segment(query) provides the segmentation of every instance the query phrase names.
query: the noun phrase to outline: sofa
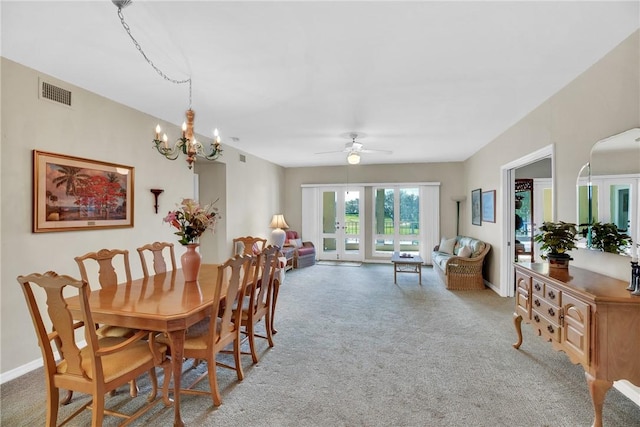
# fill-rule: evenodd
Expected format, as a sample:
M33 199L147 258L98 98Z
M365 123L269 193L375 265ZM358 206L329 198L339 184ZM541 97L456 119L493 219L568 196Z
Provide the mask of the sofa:
M293 261L293 267L297 269L314 265L316 261L316 252L314 244L312 242L308 241L303 242L297 231L286 230L286 235L284 247L293 247L295 251Z
M436 270L449 290L476 290L485 288L483 274L483 266L485 257L491 249L490 244L474 238L465 236L457 236L450 239L443 238L440 243L434 249L432 253L432 261L434 270Z

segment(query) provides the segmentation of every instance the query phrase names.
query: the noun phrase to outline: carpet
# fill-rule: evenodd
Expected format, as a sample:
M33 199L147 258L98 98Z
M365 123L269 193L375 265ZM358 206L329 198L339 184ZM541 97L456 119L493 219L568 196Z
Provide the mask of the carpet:
M393 265L364 264L359 268L341 268L316 265L289 271L280 290L275 318L275 346L270 349L264 339L257 340L260 361L253 365L250 356L242 356L245 378L239 383L233 370L218 368L217 373L223 404L216 408L208 396L182 395L181 413L187 426L310 427L583 427L592 425L593 412L583 369L570 362L564 353L554 351L551 345L538 337L527 324L522 329L524 341L519 351L511 346L517 339L512 318L514 299L500 297L488 289L476 291L448 291L432 268L422 268L422 286L410 275L398 276L398 285L393 284ZM41 368L1 386L0 425L9 427L45 425L44 375ZM607 393L604 408L604 425L608 427L640 427L640 408L613 388ZM121 388L116 396L106 398L108 406L132 412L137 403L143 403L150 388L148 374L139 378L140 394L133 402L128 396L128 387ZM134 423L135 427L172 426L173 410L159 404ZM183 378L185 385L206 371L206 363L193 368L187 361ZM60 408L61 416L69 414L88 398L75 392L72 402ZM90 425L91 411L84 411L69 427ZM107 416L104 427L116 426L120 420ZM23 337L36 346L35 335ZM208 390L207 381L202 381L197 388ZM232 355L222 355L220 361L229 362ZM165 380L159 370L159 383Z
M317 265L332 266L342 266L355 267L359 267L363 264L360 262L336 261L317 261L316 263Z

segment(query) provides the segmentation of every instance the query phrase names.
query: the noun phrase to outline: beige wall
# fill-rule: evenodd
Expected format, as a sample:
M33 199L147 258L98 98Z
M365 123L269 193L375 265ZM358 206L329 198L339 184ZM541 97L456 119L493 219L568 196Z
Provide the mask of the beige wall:
M168 161L152 150L153 129L159 121L155 118L74 86L2 58L1 67L2 78L0 167L1 175L0 265L1 291L1 372L3 381L40 364L41 357L25 301L16 279L17 275L50 270L78 277L78 269L72 257L103 248L123 248L129 250L133 277L140 277L142 273L135 248L146 243L160 240L176 242L177 238L162 218L182 197L194 197L194 175L182 157L175 161ZM31 229L31 199L32 177L31 158L33 149L133 166L135 170L134 228L32 234ZM250 233L268 235L271 215L282 209L283 199L282 186L283 168L247 155L247 163L239 162L239 151L225 145L222 162L207 162L201 159L195 168L199 176L202 203L207 203L219 198L218 204L223 214L215 235L203 236L201 250L205 262L215 262L230 256L232 236ZM38 98L38 78L72 91L73 104L70 108ZM159 214L154 214L152 188L165 189L159 198ZM160 125L171 135L177 136L180 128L161 121ZM178 105L176 121L181 120L182 110ZM183 249L178 245L175 255L180 256ZM208 140L199 134L198 139Z
M461 162L444 163L404 164L340 166L303 168L285 168L285 216L288 224L292 230L301 230L302 218L302 196L301 185L306 184L383 183L422 182L440 182L440 209L441 233L445 236L454 236L456 229L456 204L451 197L465 194L464 189L464 170ZM370 245L370 227L365 227L367 234L365 238L365 244Z
M473 188L496 189L498 201L504 196L500 190L500 167L550 144L555 145L556 219L571 222L576 222L576 179L581 168L589 159L590 150L594 143L604 138L638 126L640 114L639 31L635 33L608 54L597 63L465 162L466 189L467 193ZM488 260L488 280L498 287L500 279L500 263L504 256L501 246L503 212L498 210L496 224L485 223L481 226L471 226L467 211L463 229L465 233L485 240L493 245L492 255ZM583 250L572 251L575 265L595 270L627 280L629 273L629 258Z

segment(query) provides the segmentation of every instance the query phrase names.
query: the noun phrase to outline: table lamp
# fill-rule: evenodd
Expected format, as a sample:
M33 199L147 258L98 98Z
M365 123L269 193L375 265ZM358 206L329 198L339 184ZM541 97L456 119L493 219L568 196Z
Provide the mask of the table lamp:
M272 244L281 248L284 246L286 234L283 229L289 227L284 218L283 214L274 214L269 227L274 229L271 235Z

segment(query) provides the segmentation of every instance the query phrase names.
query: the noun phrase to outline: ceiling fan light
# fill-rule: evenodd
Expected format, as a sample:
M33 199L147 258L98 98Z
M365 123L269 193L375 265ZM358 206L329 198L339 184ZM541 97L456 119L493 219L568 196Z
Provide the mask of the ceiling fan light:
M348 163L353 165L361 163L360 162L360 156L357 152L353 152L353 151L348 154L347 159Z

